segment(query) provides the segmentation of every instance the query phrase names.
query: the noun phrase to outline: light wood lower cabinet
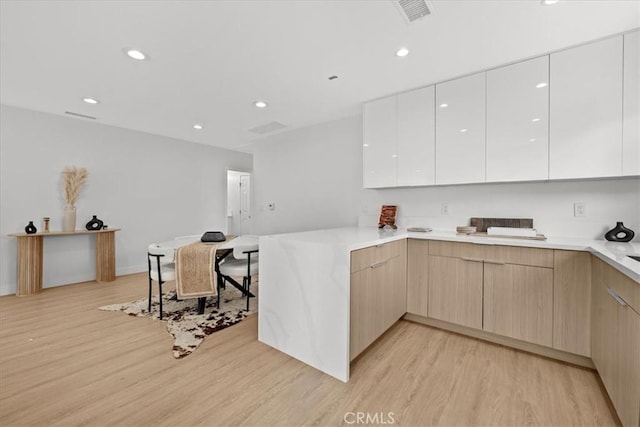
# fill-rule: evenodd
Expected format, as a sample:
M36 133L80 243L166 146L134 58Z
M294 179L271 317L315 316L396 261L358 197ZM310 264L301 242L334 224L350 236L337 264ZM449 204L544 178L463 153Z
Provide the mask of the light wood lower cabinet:
M483 261L471 260L459 258L429 255L428 276L429 285L428 300L428 316L434 318L473 328L482 329L483 270Z
M428 313L428 260L429 240L409 239L407 247L407 312L427 317Z
M486 331L546 346L552 346L553 292L553 269L547 268L508 264L498 264L484 261L484 320L483 329Z
M617 292L615 288L631 289L634 294L640 294L640 285L619 273L598 259L593 259L592 274L593 281L592 294L593 303L592 320L592 359L619 416L624 426L640 426L640 315L629 302Z
M350 359L352 360L381 335L401 317L406 313L406 239L352 252L352 266L357 265L359 270L351 273L350 308ZM368 259L374 261L367 265L362 263L361 259Z
M554 250L554 277L553 348L589 357L591 352L591 255L587 252L558 250Z

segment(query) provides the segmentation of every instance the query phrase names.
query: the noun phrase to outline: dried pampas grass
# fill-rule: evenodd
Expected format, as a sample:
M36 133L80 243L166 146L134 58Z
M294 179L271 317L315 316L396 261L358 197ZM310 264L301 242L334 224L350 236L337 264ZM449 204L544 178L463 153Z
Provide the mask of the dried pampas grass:
M88 175L86 168L78 168L74 166L66 166L62 172L65 200L68 205L75 205L76 202L79 196L80 191L87 179Z

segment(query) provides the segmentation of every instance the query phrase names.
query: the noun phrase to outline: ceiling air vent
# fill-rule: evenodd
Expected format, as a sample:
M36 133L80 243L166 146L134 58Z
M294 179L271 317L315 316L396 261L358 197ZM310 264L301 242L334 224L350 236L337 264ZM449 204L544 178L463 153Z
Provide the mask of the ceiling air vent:
M276 131L284 128L288 126L276 121L272 121L272 122L259 126L249 129L249 131L260 135Z
M407 24L410 24L427 16L431 14L432 8L428 2L424 0L394 0L394 2L400 11Z
M73 112L65 111L65 114L73 116L87 119L96 120L96 117L86 115L78 113Z

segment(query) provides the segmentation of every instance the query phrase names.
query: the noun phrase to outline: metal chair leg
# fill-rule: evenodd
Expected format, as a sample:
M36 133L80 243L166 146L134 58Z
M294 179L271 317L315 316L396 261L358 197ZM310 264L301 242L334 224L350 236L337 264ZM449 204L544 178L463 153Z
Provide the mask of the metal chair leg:
M220 309L220 295L221 291L220 284L221 282L220 275L217 281L217 295L216 308L219 309Z
M162 286L163 282L159 281L159 317L161 321L163 318L163 297Z
M151 313L152 297L152 280L150 275L149 277L149 281L148 300L148 313Z
M247 303L246 310L249 311L249 307L250 291L251 276L248 276L246 279L246 291Z

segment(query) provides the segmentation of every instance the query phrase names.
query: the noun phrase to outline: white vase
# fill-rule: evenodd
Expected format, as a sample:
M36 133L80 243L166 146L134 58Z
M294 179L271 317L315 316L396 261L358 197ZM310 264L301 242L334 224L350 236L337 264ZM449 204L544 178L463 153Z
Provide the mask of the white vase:
M63 218L63 231L69 232L71 231L75 231L76 227L76 207L73 205L66 205L65 208Z

